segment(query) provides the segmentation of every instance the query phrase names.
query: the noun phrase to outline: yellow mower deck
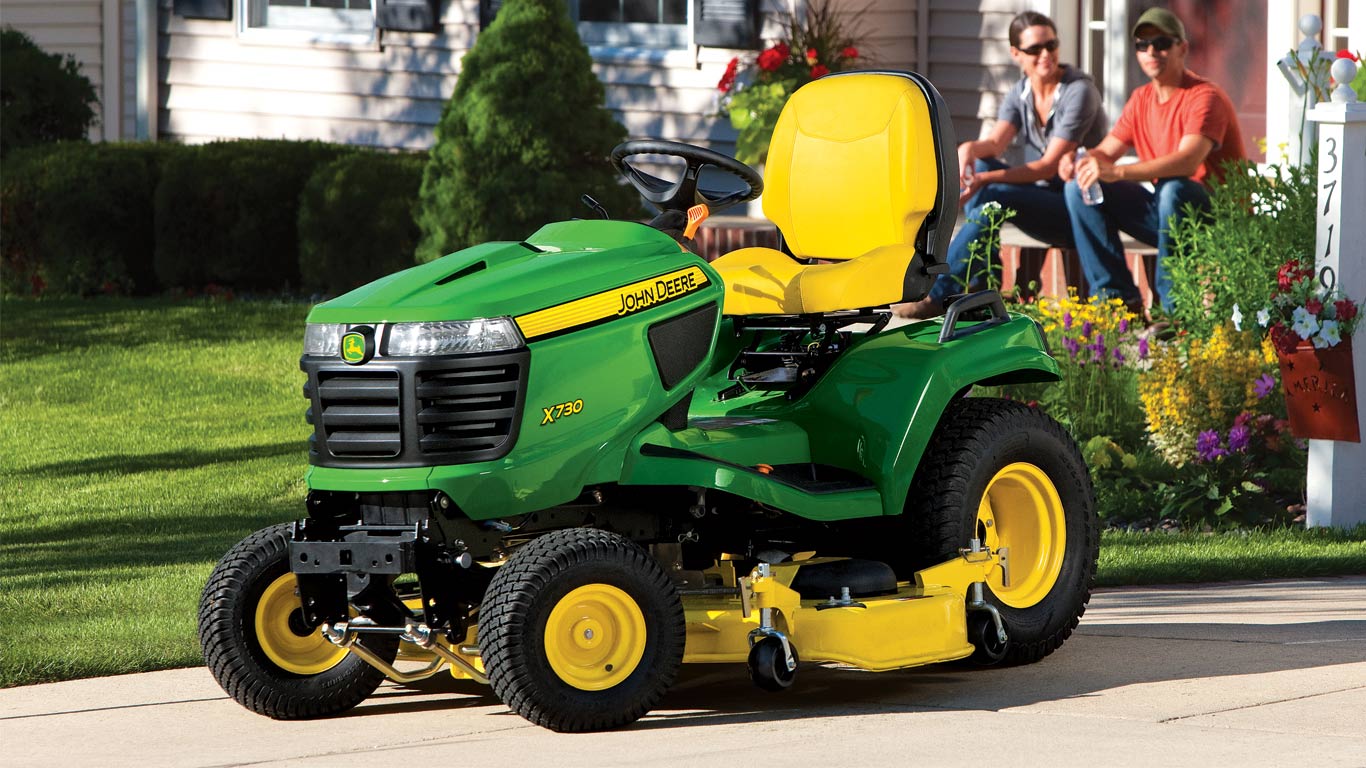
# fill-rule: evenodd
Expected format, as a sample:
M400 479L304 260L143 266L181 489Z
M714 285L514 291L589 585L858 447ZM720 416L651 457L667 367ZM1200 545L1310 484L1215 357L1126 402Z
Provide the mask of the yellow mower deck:
M804 600L790 587L800 567L837 559L821 558L772 565L770 576L737 577L731 562L722 562L705 573L715 588L735 588L739 594L686 594L683 598L687 630L684 663L745 663L749 654L751 633L760 627L760 610L772 609L774 628L784 633L806 663L838 662L873 671L884 671L955 660L969 656L975 651L967 636L967 604L971 585L986 581L996 568L1004 570L1002 553L985 551L964 555L916 573L914 582L900 582L896 594L855 599L856 605L831 607L828 600ZM483 664L476 651L477 627L472 626L460 647L441 644L483 673ZM435 662L430 652L404 642L400 660ZM450 672L456 679L472 679L468 673L452 664Z

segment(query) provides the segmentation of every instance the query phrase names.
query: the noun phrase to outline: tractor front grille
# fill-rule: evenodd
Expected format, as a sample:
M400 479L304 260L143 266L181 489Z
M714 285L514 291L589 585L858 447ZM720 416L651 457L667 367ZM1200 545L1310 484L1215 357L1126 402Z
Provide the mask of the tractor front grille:
M332 357L303 357L301 367L309 378L304 391L311 404L305 418L315 428L310 440L310 460L313 465L329 467L417 467L488 461L505 455L515 443L523 407L530 354L526 349L508 353L453 357L399 358L378 357L360 366L349 366Z

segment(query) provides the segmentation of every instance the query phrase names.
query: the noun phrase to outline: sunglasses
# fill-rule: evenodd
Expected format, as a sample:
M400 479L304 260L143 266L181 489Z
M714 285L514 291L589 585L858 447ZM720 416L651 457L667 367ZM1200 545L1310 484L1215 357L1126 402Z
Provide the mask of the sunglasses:
M1148 39L1137 39L1133 42L1135 51L1141 53L1147 51L1150 46L1157 52L1164 52L1170 49L1179 41L1175 38L1163 35Z
M1058 49L1059 43L1057 39L1050 40L1036 44L1027 48L1016 48L1022 53L1032 57L1038 56L1045 51L1053 52Z

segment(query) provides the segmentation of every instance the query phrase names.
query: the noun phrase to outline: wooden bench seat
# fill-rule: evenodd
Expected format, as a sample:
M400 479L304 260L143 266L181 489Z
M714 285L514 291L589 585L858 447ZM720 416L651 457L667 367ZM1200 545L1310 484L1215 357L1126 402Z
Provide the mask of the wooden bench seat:
M1001 265L1002 291L1010 291L1018 284L1024 294L1051 297L1066 297L1068 286L1075 287L1080 295L1089 295L1088 286L1075 250L1057 247L1035 240L1013 226L1007 225L1002 230ZM720 216L709 219L697 234L696 243L700 254L710 262L728 252L747 247L778 247L778 232L775 226L764 220L738 216ZM1122 239L1128 264L1145 306L1151 306L1155 300L1152 288L1155 281L1156 248L1123 235ZM1029 291L1030 283L1037 284L1037 291Z

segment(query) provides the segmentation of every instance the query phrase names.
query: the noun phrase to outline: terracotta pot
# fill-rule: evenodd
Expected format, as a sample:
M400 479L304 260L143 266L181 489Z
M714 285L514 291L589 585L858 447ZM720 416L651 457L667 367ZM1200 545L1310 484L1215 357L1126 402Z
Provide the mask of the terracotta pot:
M1351 339L1345 339L1332 348L1316 349L1310 341L1301 341L1293 353L1279 355L1279 364L1291 430L1295 437L1360 442L1360 434L1352 356Z

